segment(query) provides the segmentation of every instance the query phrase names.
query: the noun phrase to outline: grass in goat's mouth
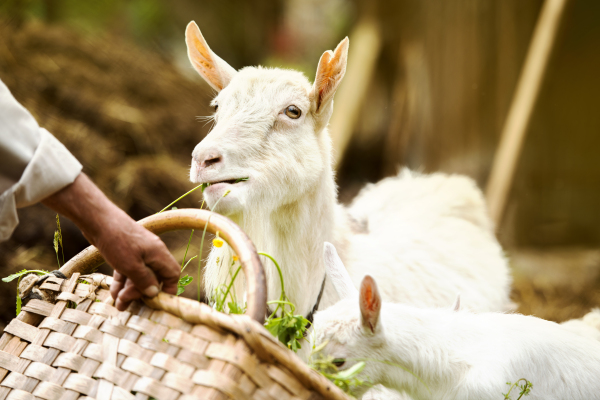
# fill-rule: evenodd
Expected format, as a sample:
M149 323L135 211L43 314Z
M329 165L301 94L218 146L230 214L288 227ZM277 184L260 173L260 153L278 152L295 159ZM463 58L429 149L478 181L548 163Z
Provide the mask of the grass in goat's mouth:
M160 211L158 213L164 212L165 211L170 208L176 203L180 200L196 190L200 188L202 193L203 193L206 188L212 184L210 183L203 183L195 187L168 205ZM230 183L230 182L234 184L242 181L246 181L250 178L246 177L244 178L240 178L228 181L222 181L226 183ZM203 206L204 202L204 200L202 204ZM216 183L220 183L222 182L218 182Z
M238 183L242 181L246 181L250 178L247 177L245 178L240 178L228 180L221 181L215 182L207 183L207 186L215 185L221 183L234 184Z

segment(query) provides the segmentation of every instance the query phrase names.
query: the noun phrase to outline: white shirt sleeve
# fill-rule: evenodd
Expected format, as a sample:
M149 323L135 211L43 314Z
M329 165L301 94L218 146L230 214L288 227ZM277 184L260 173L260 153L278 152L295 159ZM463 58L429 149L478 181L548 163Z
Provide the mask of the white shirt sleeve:
M44 129L39 127L32 115L21 105L14 98L4 83L0 80L0 242L8 239L18 223L17 208L31 205L40 201L73 182L82 170L82 166L72 154L52 135Z

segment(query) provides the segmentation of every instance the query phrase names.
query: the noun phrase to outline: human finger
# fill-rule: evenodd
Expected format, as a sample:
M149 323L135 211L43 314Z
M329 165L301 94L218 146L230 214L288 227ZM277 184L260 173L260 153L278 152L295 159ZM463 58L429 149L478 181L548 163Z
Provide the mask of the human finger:
M113 281L110 288L110 292L113 299L116 300L118 297L119 292L124 288L127 277L116 270L114 270L113 273Z
M133 283L129 284L126 284L124 289L119 292L119 295L115 302L115 307L120 311L124 311L129 305L133 301L141 298L142 294L135 285ZM128 282L131 282L129 279Z
M127 289L131 282L138 290L141 293L149 297L153 297L157 295L159 291L159 282L153 270L147 266L143 259L143 255L140 255L140 257L136 257L136 261L130 261L123 263L126 265L115 265L115 269L118 269L122 275L126 275L128 279L124 289Z
M163 283L162 290L167 293L174 294L176 293L181 271L179 264L168 250L162 241L158 240L158 243L155 242L153 246L149 248L144 257L144 261L147 267L151 269L159 280L159 281Z

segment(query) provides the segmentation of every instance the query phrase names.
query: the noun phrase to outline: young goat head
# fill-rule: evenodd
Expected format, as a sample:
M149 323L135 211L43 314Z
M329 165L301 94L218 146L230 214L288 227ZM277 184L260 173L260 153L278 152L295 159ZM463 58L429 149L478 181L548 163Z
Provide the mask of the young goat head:
M231 216L252 210L256 207L275 209L294 202L320 183L324 171L331 169L330 153L331 149L330 139L324 129L329 121L333 108L333 96L345 73L349 41L345 38L333 52L326 51L319 61L315 83L311 85L303 74L296 71L258 67L246 67L237 71L211 51L195 22L190 22L186 30L186 43L190 60L195 69L217 93L211 104L215 109L213 130L193 149L190 177L193 182L211 184L204 193L208 206L212 208L228 189L231 193L219 203L215 211ZM248 178L248 181L235 182L241 178Z
M377 384L406 393L415 399L431 399L435 398L453 400L468 399L495 400L511 386L505 382L533 382L533 388L527 397L533 400L560 399L598 400L600 391L600 342L576 325L568 327L530 316L512 314L460 311L459 299L451 308L431 308L392 303L382 303L375 281L369 276L364 276L358 295L352 288L341 261L330 244L325 249L326 270L341 297L347 297L335 305L316 314L314 323L315 343L323 353L334 358L334 364L345 370L361 359L367 362L361 376ZM366 391L366 387L357 387L354 394L359 397ZM518 387L508 398L519 398ZM597 318L594 314L590 314L591 323Z
M360 291L356 290L346 269L332 244L324 243L324 258L327 275L341 300L333 306L316 314L314 323L315 329L314 344L318 346L326 343L322 350L323 353L334 357L334 364L341 369L347 369L361 360L367 361L361 376L374 383L387 383L392 374L396 385L400 386L405 382L412 382L417 379L415 375L404 370L400 365L390 365L390 353L395 351L395 341L401 341L401 337L394 337L395 332L385 332L384 324L380 317L382 309L382 299L375 281L371 276L365 275L361 282ZM353 394L359 398L368 390L368 386L354 388ZM460 311L460 294L450 308L455 312Z
M381 312L382 300L374 279L368 275L363 278L359 292L355 288L347 271L332 244L325 242L324 255L327 276L331 281L341 301L335 305L323 311L318 312L315 317L315 344L327 343L323 349L323 353L334 356L335 364L341 369L347 369L362 359L375 359L386 360L385 355L380 353L386 350L384 329L379 317ZM368 362L362 374L377 382L382 381L378 377L383 371L377 363ZM354 395L361 396L369 387L355 388Z

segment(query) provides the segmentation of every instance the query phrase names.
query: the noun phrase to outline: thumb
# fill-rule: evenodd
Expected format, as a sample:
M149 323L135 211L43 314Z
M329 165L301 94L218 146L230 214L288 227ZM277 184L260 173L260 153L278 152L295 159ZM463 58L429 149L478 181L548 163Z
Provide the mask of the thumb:
M127 272L127 276L137 289L140 292L145 296L150 297L156 296L159 292L159 281L153 270L142 261L138 261L132 268L131 265Z
M162 289L165 292L171 294L176 294L181 271L181 268L175 259L165 246L154 246L144 255L143 260L146 266L146 268L151 270L155 279L157 278L163 284ZM141 281L139 287L146 296L151 296L145 291L153 290L148 288L148 286L141 286Z

